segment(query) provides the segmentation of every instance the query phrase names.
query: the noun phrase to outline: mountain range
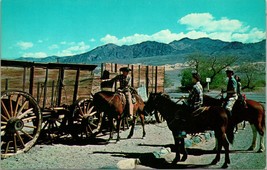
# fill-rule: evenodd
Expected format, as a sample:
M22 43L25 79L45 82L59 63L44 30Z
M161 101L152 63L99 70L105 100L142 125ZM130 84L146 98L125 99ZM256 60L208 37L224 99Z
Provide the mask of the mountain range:
M15 60L29 61L40 62L44 62L48 63L51 62L70 63L91 64L97 64L107 62L130 64L143 63L141 64L158 65L180 63L184 62L186 60L186 56L196 54L211 56L237 56L243 61L250 61L257 62L266 60L266 39L256 43L227 42L219 40L215 40L208 38L191 39L187 38L184 38L178 41L176 40L172 42L167 44L153 41L148 41L137 44L131 45L124 45L120 46L113 44L108 44L101 46L97 47L90 51L84 53L71 56L57 57L59 56L51 56L44 58L24 58L22 57Z

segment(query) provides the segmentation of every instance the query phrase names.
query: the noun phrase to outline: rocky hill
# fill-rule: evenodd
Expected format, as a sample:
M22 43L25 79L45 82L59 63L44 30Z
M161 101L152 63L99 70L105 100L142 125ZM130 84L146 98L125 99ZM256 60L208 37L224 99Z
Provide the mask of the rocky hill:
M107 44L96 48L92 50L85 53L72 56L68 56L62 57L52 56L44 58L18 58L17 60L31 61L40 62L50 62L73 63L78 63L97 64L103 62L130 63L140 63L156 65L169 64L184 62L186 56L193 54L224 56L238 56L243 61L265 61L266 51L265 46L267 41L265 40L255 43L227 42L219 40L214 40L207 38L193 39L185 38L178 41L174 41L168 44L152 41L148 41L137 44L131 45L126 45L120 46L113 44Z

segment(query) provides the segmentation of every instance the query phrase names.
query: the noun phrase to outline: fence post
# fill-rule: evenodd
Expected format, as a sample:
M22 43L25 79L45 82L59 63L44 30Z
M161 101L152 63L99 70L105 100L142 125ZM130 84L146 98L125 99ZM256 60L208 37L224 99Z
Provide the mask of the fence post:
M43 108L45 108L46 104L47 88L47 84L48 74L48 68L46 68L46 72L44 86L44 93L43 104Z
M146 91L148 95L149 93L149 76L148 78L149 72L149 66L146 66Z
M78 68L76 74L76 78L74 87L73 102L74 103L77 99L78 90L79 84L80 70L80 68Z
M131 74L132 79L131 82L131 86L134 87L134 68L132 64L131 66L131 71L132 69Z
M26 77L26 67L24 67L23 78L23 91L25 91Z
M8 90L8 79L6 77L5 86L5 90Z
M33 91L34 79L34 71L35 69L33 65L30 70L30 79L29 92L32 96L33 95Z
M157 88L158 88L157 84L158 72L158 67L156 65L155 74L155 93L157 93Z

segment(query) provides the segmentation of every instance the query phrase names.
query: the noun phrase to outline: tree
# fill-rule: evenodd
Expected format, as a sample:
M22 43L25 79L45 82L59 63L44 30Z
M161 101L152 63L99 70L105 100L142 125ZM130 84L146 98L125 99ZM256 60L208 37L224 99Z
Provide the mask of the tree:
M239 75L240 74L241 79L243 79L242 84L242 90L247 89L254 90L256 86L265 86L266 81L265 80L265 63L261 63L257 62L259 63L244 63L238 67L237 67L236 71Z
M191 72L189 71L195 70L200 73L200 74L202 78L201 83L204 89L207 85L206 79L208 76L211 80L210 85L211 87L215 87L217 88L223 84L223 78L222 71L224 70L228 67L234 64L238 59L238 57L234 56L210 56L198 54L194 54L187 57L187 62L189 66L189 68L184 70L182 73L182 80L181 84L186 87L187 86L191 86L191 84L187 80L191 81Z

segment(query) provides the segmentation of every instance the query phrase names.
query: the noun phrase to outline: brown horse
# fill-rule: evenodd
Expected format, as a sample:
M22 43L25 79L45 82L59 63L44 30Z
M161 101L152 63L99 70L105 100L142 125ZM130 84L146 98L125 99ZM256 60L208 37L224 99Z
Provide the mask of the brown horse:
M223 108L216 106L204 107L202 111L195 114L189 115L188 111L187 106L176 103L172 101L168 95L160 93L151 93L147 102L145 106L145 110L149 112L153 110L158 110L166 121L169 128L172 132L175 141L176 153L175 159L171 162L175 164L179 161L186 161L187 157L187 153L184 144L184 138L180 137L178 133L184 130L188 133L197 133L202 132L206 130L215 130L215 136L218 140L218 144L219 148L216 155L215 159L210 164L216 164L220 159L220 153L223 145L225 152L225 161L222 168L226 168L230 164L229 151L229 144L228 142L232 143L234 135L233 136L233 131L227 131L228 127L228 118L227 114ZM180 159L180 150L184 154L181 160Z
M113 138L113 119L114 117L117 121L117 129L116 127L117 133L117 141L121 140L120 139L119 133L121 125L122 119L126 116L125 112L126 104L126 99L124 94L117 92L100 91L100 92L95 93L93 96L93 103L96 108L101 112L103 112L108 116L110 132L110 136L109 140ZM128 138L130 138L133 136L135 124L136 124L136 119L139 113L143 130L143 135L142 137L144 138L146 134L144 126L144 119L145 115L144 108L145 105L141 97L137 94L133 94L136 99L135 105L134 103L133 106L133 115L134 113L132 125Z
M251 126L253 135L252 143L248 150L255 150L257 143L257 131L260 135L260 147L258 151L258 152L262 152L265 150L264 143L265 120L265 109L263 105L256 101L247 99L246 102L247 107L245 107L243 103L238 100L235 103L232 111L232 115L231 119L234 125L235 125L245 120L249 122ZM222 106L223 102L223 99L217 99L207 95L204 95L204 105L211 105Z

